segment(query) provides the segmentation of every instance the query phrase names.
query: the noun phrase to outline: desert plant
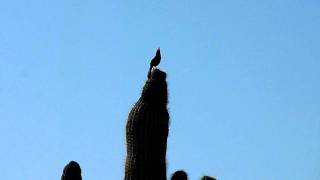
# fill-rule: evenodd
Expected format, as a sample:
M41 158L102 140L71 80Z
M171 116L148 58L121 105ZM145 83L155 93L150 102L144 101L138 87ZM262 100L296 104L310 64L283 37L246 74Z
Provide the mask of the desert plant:
M169 119L169 115L167 109L167 103L168 101L167 92L166 73L158 69L153 69L150 78L146 81L139 99L134 105L129 114L126 127L126 131L127 153L125 171L125 180L166 180L166 154Z
M71 161L64 167L62 177L61 175L61 180L82 180L81 171L80 165L76 162L75 161Z
M188 178L187 173L186 172L182 170L179 170L177 171L172 175L171 180L187 180Z

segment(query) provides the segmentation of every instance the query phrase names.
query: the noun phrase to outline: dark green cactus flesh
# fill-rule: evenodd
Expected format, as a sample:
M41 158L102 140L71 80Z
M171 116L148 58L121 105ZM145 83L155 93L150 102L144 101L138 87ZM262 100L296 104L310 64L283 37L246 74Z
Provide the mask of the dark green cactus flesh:
M168 101L167 92L166 73L158 69L154 69L151 74L151 76L146 82L143 88L141 96L130 111L127 122L126 130L127 153L125 171L125 180L166 180L166 154L169 119L169 115L167 109L167 103Z

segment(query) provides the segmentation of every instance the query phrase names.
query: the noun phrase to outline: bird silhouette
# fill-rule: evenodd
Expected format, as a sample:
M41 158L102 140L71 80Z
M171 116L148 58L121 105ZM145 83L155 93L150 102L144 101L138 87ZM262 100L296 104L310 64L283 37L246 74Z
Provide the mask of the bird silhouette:
M160 64L161 58L160 48L158 48L156 52L156 54L152 59L150 63L149 71L148 72L148 79L150 78L151 74L152 68Z

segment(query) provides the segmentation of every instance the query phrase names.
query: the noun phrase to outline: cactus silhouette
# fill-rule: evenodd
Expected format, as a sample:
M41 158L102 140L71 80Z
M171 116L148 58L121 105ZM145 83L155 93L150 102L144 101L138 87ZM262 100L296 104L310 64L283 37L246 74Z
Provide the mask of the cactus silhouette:
M168 100L167 95L166 73L158 69L153 69L150 76L144 86L140 97L131 110L128 117L126 128L127 155L126 159L125 174L125 180L166 180L166 154L168 130L169 116L167 109L167 104Z
M217 180L215 178L207 176L204 176L200 179L203 180Z
M73 161L71 161L64 167L62 177L61 175L61 180L82 180L81 174L81 170L80 166L77 162Z
M171 180L187 180L188 178L187 173L185 171L181 170L180 170L178 171L177 171L172 175Z
M167 109L168 97L166 77L166 73L156 68L159 63L161 58L160 49L158 49L155 57L152 59L148 73L148 78L143 87L141 95L137 102L133 106L128 116L126 127L126 138L127 152L126 159L124 180L166 180L166 161L167 139L169 131L169 114ZM64 168L61 180L82 180L80 165L74 161L70 161ZM186 171L178 170L171 176L171 180L187 180L188 178ZM200 180L215 180L217 179L207 176L203 176Z

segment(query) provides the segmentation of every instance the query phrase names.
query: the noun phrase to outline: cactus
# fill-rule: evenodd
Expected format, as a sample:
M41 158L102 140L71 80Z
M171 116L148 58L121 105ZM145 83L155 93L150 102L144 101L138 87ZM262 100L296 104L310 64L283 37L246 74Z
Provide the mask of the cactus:
M178 171L177 171L172 175L171 180L187 180L188 178L187 173L185 171L181 170L180 170Z
M144 85L141 95L137 102L133 106L128 116L126 127L126 134L127 152L125 168L125 175L124 180L166 180L166 159L167 139L169 131L169 114L167 109L168 97L166 77L166 73L156 68L156 67L160 62L161 57L159 48L156 55L151 62L148 74L148 78ZM81 173L81 169L78 163L74 161L70 161L64 168L61 180L82 180ZM187 180L188 178L186 171L178 170L171 176L171 180ZM203 176L200 180L215 180L217 179L207 176Z
M71 161L64 167L62 177L61 175L61 180L82 180L81 174L81 170L80 166L77 162L73 161Z
M126 129L127 153L125 171L125 180L166 180L166 154L168 130L169 116L167 109L167 92L166 73L157 69L153 69L150 77L146 82L143 88L141 96L130 111L127 122Z
M216 178L210 177L208 176L204 176L200 179L203 180L216 180Z

